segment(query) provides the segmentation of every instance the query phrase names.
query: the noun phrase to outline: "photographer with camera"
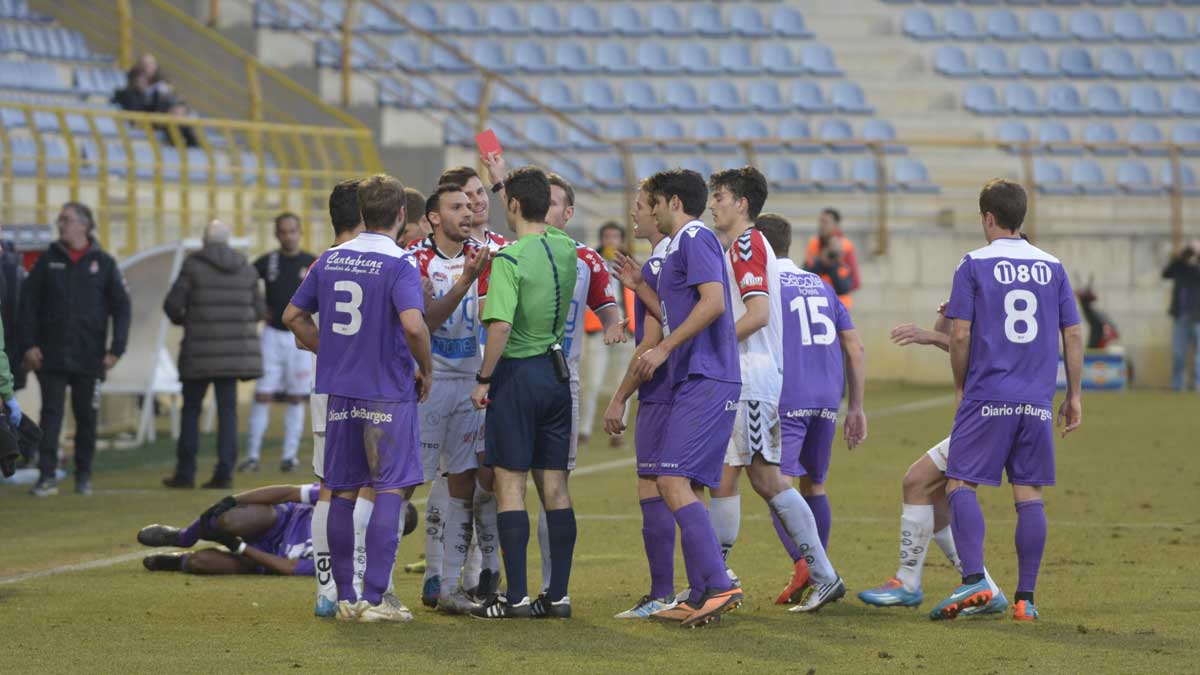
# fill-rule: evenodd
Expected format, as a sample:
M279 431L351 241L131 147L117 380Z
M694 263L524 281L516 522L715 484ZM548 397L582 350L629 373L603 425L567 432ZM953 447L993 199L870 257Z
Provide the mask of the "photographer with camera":
M828 206L820 212L817 235L809 240L806 251L804 269L820 276L833 288L848 311L852 308L851 293L860 288L860 282L857 259L854 245L840 230L841 216L837 210Z
M1200 239L1194 239L1172 258L1162 273L1163 278L1174 280L1169 311L1174 320L1172 347L1172 386L1177 391L1183 391L1187 385L1186 369L1188 355L1200 346ZM1200 351L1193 356L1193 374L1191 386L1192 390L1200 389Z

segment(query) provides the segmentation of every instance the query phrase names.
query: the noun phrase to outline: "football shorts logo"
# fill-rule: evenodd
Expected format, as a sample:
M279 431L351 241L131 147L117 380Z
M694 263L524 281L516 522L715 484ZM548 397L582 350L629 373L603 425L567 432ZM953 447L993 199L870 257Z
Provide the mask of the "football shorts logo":
M727 401L725 405L725 411L730 412L736 412L738 405L738 401Z

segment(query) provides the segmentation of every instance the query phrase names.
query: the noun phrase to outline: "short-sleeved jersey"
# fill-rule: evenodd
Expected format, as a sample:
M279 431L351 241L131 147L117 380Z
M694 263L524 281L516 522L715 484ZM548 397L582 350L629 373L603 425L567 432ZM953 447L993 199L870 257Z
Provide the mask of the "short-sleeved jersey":
M316 392L375 401L404 402L415 400L414 363L400 319L400 313L410 309L424 312L424 298L416 258L402 249L385 233L363 232L354 239L322 253L290 302L308 313L321 312L319 351L317 355Z
M476 281L457 307L437 330L431 332L431 338L434 372L472 375L478 372L482 358L478 333L481 324L478 320L480 302L486 298L490 266ZM478 243L469 239L456 257L448 257L439 250L431 236L414 243L408 250L416 259L422 278L428 279L433 287L433 298L437 299L446 295L462 275L469 255L487 253Z
M844 362L838 332L854 329L849 313L833 290L818 275L798 268L791 259L778 259L780 296L783 309L783 383L779 404L781 415L793 409L839 408L844 388Z
M576 241L577 265L577 275L576 284L565 328L564 350L571 364L578 364L582 356L585 308L589 308L594 312L616 304L616 297L610 273L604 260L595 250Z
M669 243L658 282L664 337L680 326L692 312L701 297L698 288L703 283L720 283L724 289L729 283L724 253L717 237L702 221L694 220L682 227ZM725 310L723 314L670 354L667 364L672 388L693 376L740 384L740 365L732 310L729 295L724 292Z
M485 245L493 252L497 251L510 243L505 237L485 228L482 241L472 238L471 241L481 245Z
M543 234L528 234L501 249L493 260L483 318L484 323L497 320L509 323L512 327L503 355L508 358L527 358L543 354L561 338L576 285L577 259L574 240L556 228L548 227Z
M726 263L730 281L728 288L735 324L746 312L745 300L755 297L763 297L768 301L769 312L767 324L738 343L742 383L741 400L778 402L782 385L782 316L780 300L779 271L776 256L761 232L752 227L737 238L726 255Z
M270 316L268 322L271 327L283 331L288 330L282 321L282 315L288 303L316 258L312 254L305 251L298 251L295 255L285 256L279 249L259 257L254 263L254 267L265 284L265 298Z
M1002 238L967 254L955 272L952 292L945 315L949 318L972 321L969 362L964 389L964 399L1050 405L1055 394L1060 329L1081 323L1067 272L1059 260L1022 239Z
M639 386L638 402L656 402L665 403L671 401L671 384L667 366L657 370L652 377ZM670 239L664 236L654 247L651 255L642 267L642 276L646 284L657 291L659 278ZM644 327L647 314L646 306L639 297L635 296L634 304L635 324L635 341L641 344L644 334Z

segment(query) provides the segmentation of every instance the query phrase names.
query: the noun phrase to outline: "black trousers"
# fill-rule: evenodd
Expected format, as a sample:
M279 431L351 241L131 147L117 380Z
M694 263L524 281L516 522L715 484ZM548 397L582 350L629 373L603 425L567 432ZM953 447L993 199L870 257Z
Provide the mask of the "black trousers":
M213 384L217 407L218 426L217 441L218 463L214 470L214 479L231 479L238 453L237 439L238 423L237 396L237 380L233 378L220 378L213 380L182 380L183 403L180 426L180 434L177 444L177 465L174 477L185 482L192 482L195 478L199 433L199 420L203 401L209 384Z
M41 479L53 479L58 462L59 439L65 414L66 389L70 387L72 411L75 419L75 458L76 480L90 478L95 450L99 401L98 379L91 375L72 373L39 371L37 375L41 390L41 402L40 425L43 431L43 438L39 452L39 469Z

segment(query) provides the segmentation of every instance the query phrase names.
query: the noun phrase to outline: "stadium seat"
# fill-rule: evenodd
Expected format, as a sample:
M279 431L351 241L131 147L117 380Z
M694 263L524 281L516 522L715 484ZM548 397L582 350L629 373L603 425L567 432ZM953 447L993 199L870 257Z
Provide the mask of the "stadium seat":
M581 102L590 110L596 112L615 112L622 111L623 107L616 99L608 80L594 79L584 79L581 95Z
M580 165L573 161L557 159L550 161L547 168L552 172L556 173L564 178L578 189L584 189L589 190L598 187L585 173Z
M766 72L775 75L797 75L804 72L804 67L795 60L791 51L785 43L769 42L761 46L760 55L763 68Z
M702 118L696 121L694 129L694 135L701 143L706 150L713 152L730 152L736 149L735 146L723 140L729 137L724 127L719 120L712 118Z
M817 138L828 146L833 152L860 152L865 150L865 145L851 141L855 136L853 129L849 123L842 119L832 118L822 121L818 128Z
M488 40L474 40L470 42L469 55L472 60L484 67L499 73L512 73L515 69L514 65L508 60L503 47L499 42ZM541 53L542 63L545 64L545 54ZM527 45L532 44L540 50L540 46L533 43L523 43Z
M1118 164L1115 175L1117 185L1123 193L1135 195L1157 195L1163 193L1163 188L1155 184L1153 175L1147 166L1138 160L1124 160Z
M902 32L909 37L920 40L936 40L945 36L937 26L933 15L927 10L923 8L915 8L906 11L902 18Z
M1052 65L1048 52L1039 45L1028 45L1023 47L1018 51L1017 67L1021 74L1027 77L1052 78L1059 76L1059 70Z
M502 3L488 5L484 21L488 33L507 36L520 36L529 34L529 28L522 19L516 7L510 4ZM369 5L365 3L359 6L364 9Z
M533 146L557 150L566 148L568 144L559 136L557 124L551 119L545 117L535 116L526 119L524 125L524 135Z
M628 141L632 139L641 139L646 136L637 120L631 117L619 117L611 120L608 125L608 137L616 141ZM636 141L629 144L630 149L636 152L651 152L655 147L649 143Z
M441 45L436 44L431 47L430 56L430 62L433 68L439 70L447 72L470 72L473 67L457 55Z
M1040 41L1065 41L1070 39L1070 35L1063 30L1061 23L1057 14L1051 11L1043 10L1035 10L1029 14L1028 19L1029 32L1034 39Z
M991 45L984 45L977 48L975 54L975 64L980 73L988 77L1001 78L1015 77L1019 72L1009 64L1006 51L999 47Z
M677 65L671 62L670 56L666 48L661 42L645 41L639 44L636 54L637 65L646 73L658 75L666 75L679 73L682 69Z
M1164 143L1164 137L1158 126L1152 123L1138 120L1129 126L1127 142L1135 144L1143 144L1147 146L1133 149L1137 154L1149 156L1164 156L1168 151L1164 148L1148 147Z
M792 105L807 113L816 114L833 112L833 106L827 102L819 84L810 80L795 80L792 84L790 101Z
M830 101L836 110L847 113L862 114L873 114L876 110L866 102L864 93L859 85L853 82L841 81L834 84L830 93Z
M1200 89L1185 85L1181 85L1174 88L1171 95L1171 110L1179 115L1186 116L1200 116Z
M1173 55L1170 50L1159 47L1148 47L1142 50L1141 59L1141 67L1150 78L1163 80L1180 79L1184 78L1185 74L1177 65Z
M934 194L941 190L930 180L927 169L920 160L905 157L898 159L895 163L893 171L893 180L905 192Z
M1181 191L1184 196L1195 196L1200 195L1200 188L1197 184L1197 180L1194 172L1192 168L1186 164L1180 164L1180 170L1179 174ZM1160 183L1168 190L1174 189L1175 183L1175 175L1173 171L1173 166L1169 161L1160 168L1159 179Z
M748 4L734 4L730 16L729 25L738 36L750 38L760 38L769 37L772 32L765 23L761 14L756 7Z
M679 46L677 54L678 62L686 73L701 75L709 75L718 73L721 69L713 63L710 53L706 45L700 42L686 42Z
M651 137L661 143L660 148L667 152L693 152L696 148L690 143L677 142L687 136L682 125L677 119L669 117L659 117L654 122L651 132Z
M686 170L694 171L707 179L713 172L712 165L706 160L700 157L693 156L685 158L679 163L679 167Z
M432 6L422 2L411 2L408 6L405 16L407 20L418 28L430 32L440 32L441 26L436 9Z
M673 4L661 3L650 7L647 16L649 26L656 34L668 37L684 37L691 35L692 31L685 23L681 15Z
M569 33L570 29L563 24L559 13L555 6L546 4L539 4L528 7L528 19L529 25L533 32L537 34L551 36L561 36Z
M775 80L758 80L751 82L747 90L746 102L759 112L770 113L780 113L787 112L791 107L783 98Z
M1103 170L1096 161L1088 159L1080 159L1074 161L1071 168L1071 183L1079 190L1085 194L1094 195L1106 195L1116 193L1116 188L1107 181Z
M651 27L643 18L637 8L629 4L618 4L610 7L608 15L609 22L616 34L627 37L643 37L651 35L653 31Z
M1129 113L1129 109L1123 102L1120 95L1114 87L1106 84L1098 84L1089 88L1087 95L1087 109L1094 114L1105 116L1124 116Z
M777 144L770 144L758 142L772 136L771 132L763 121L757 118L747 118L740 121L735 129L734 134L737 139L743 141L755 141L754 146L758 152L777 152L782 148Z
M973 84L968 86L964 93L963 106L968 110L974 113L988 115L1002 114L1006 108L1000 104L995 91L989 84Z
M708 109L707 105L702 102L695 88L689 81L680 79L673 79L666 82L665 89L664 102L673 110L677 112L689 113L702 112Z
M1141 77L1141 73L1138 68L1131 53L1123 47L1115 46L1105 48L1100 55L1099 64L1100 71L1107 77L1119 79L1137 79Z
M514 48L513 59L516 68L523 72L530 73L542 73L553 72L559 68L555 65L551 64L541 43L534 41L518 42ZM491 65L486 61L479 61L486 66Z
M871 156L853 158L851 162L850 179L860 191L869 192L875 192L879 189L880 179L879 168L875 157ZM888 192L895 191L897 187L895 182L885 186Z
M808 174L811 182L818 190L830 192L851 192L854 188L853 184L844 178L840 164L836 159L819 157L810 161Z
M1191 78L1200 78L1200 47L1196 47L1187 50L1184 55L1183 59L1184 69Z
M567 13L566 23L567 29L575 34L592 37L606 36L612 33L609 26L601 17L597 7L590 3L570 3Z
M1108 41L1110 37L1099 14L1091 10L1081 10L1072 14L1069 20L1070 33L1078 40L1086 42L1101 42Z
M527 95L523 95L513 88L502 84L497 84L493 89L491 105L495 110L504 110L516 112L530 112L536 109L535 104Z
M821 151L821 146L813 141L808 122L802 118L786 118L779 123L778 136L783 139L786 146L790 151L809 153Z
M1200 155L1200 124L1180 124L1175 127L1172 132L1171 139L1172 143L1192 145L1198 147L1186 148L1182 150L1183 155L1194 156Z
M1064 47L1058 51L1058 59L1059 69L1065 76L1073 78L1095 78L1100 74L1094 65L1090 54L1086 49L1075 47Z
M620 157L601 157L596 160L592 168L592 173L595 177L599 186L608 190L625 190L626 180L624 166Z
M390 62L406 72L428 72L432 67L430 63L423 58L421 47L416 41L405 38L398 38L388 43L388 54Z
M1058 121L1048 121L1040 123L1038 131L1038 143L1040 147L1052 154L1077 155L1082 153L1082 149L1077 146L1066 145L1071 142L1071 134L1066 125Z
M933 64L935 72L951 77L975 77L979 72L969 64L966 56L962 49L955 45L941 45L935 49L933 56Z
M754 63L748 44L740 41L730 41L721 45L718 58L718 64L724 72L736 74L755 74L759 72L759 68Z
M1188 27L1188 22L1182 14L1173 10L1164 10L1155 14L1153 22L1153 29L1157 39L1172 42L1185 42L1195 39Z
M637 73L640 69L631 61L623 43L619 42L603 42L596 46L595 57L596 63L602 71L613 74L623 75Z
M744 107L737 89L731 82L724 80L714 80L709 83L707 94L708 105L714 109L723 112L741 112Z
M845 73L836 65L832 51L827 46L820 44L809 44L804 47L801 53L801 61L807 72L820 76L841 76Z
M659 101L654 88L650 83L642 80L629 80L623 84L623 97L626 107L636 112L647 113L663 112L667 109L667 105Z
M1112 27L1114 38L1124 42L1147 42L1155 40L1153 33L1147 29L1141 15L1134 11L1116 11L1112 16Z
M548 108L564 113L577 112L583 109L582 105L575 101L570 88L564 81L557 79L543 79L538 82L537 89L537 99Z
M771 189L783 192L800 192L807 191L808 187L804 182L798 165L789 159L781 157L774 157L768 159L764 164L764 172Z
M720 10L717 6L707 3L698 3L690 6L688 13L688 25L694 33L708 37L731 37L732 32L722 19Z
M1118 143L1120 139L1114 126L1107 122L1092 122L1085 127L1082 138L1085 143L1102 145L1112 143ZM1089 150L1096 156L1122 156L1128 154L1128 149L1121 147L1107 147L1089 146Z
M1014 12L1007 9L998 9L990 12L987 16L985 24L985 30L990 38L1006 42L1021 41L1028 39L1029 35L1021 26L1020 21Z
M861 136L864 140L882 143L884 152L891 154L902 154L906 152L906 148L902 145L895 143L896 133L891 123L885 120L871 119L864 123L861 130Z
M455 83L453 89L454 98L464 106L472 109L477 108L480 102L482 94L482 84L480 80L472 78L461 80Z
M596 66L591 62L583 46L575 41L557 41L555 49L555 63L558 69L565 72L580 74L588 74L596 72Z
M1005 92L1005 105L1009 112L1021 115L1043 115L1047 113L1048 107L1041 104L1036 93L1029 85L1021 83L1015 83L1007 86ZM1082 106L1078 104L1078 95L1075 94L1076 105L1082 112ZM1068 90L1074 94L1074 89L1066 85Z
M1031 136L1028 127L1022 122L1015 120L1010 120L1002 123L997 129L995 135L997 140L1004 144L1002 148L1011 152L1021 151L1022 145L1031 141Z
M456 33L470 35L480 34L486 32L487 28L483 23L472 5L464 3L455 3L445 6L443 22L443 29Z
M976 24L974 14L967 10L959 9L949 9L943 15L943 31L948 37L961 40L973 40L985 37Z
M1129 90L1129 106L1133 113L1140 116L1162 117L1170 114L1158 89L1147 85L1136 85Z
M1039 192L1052 195L1068 195L1075 194L1079 191L1066 180L1065 174L1060 166L1052 161L1040 158L1035 158L1033 172L1035 183Z
M566 132L566 139L569 145L579 150L591 151L603 149L607 145L601 140L595 139L602 138L599 127L595 120L589 117L573 117L572 121L583 129L568 125ZM590 135L584 131L590 132Z
M781 4L775 8L771 16L771 28L775 35L786 38L794 38L803 39L813 37L813 33L807 28L803 15L797 8Z

